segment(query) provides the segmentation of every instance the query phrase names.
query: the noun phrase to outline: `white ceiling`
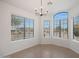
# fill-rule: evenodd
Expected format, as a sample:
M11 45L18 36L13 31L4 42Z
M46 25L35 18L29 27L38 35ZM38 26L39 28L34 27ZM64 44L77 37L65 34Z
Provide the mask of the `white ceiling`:
M48 7L47 2L50 0L43 0L43 5L44 11L48 10L49 12L50 13L64 10L68 10L74 6L74 8L77 4L78 6L79 0L51 0L53 3L53 5L49 6ZM29 12L33 12L34 14L34 9L37 8L39 9L41 7L40 2L40 0L1 0L15 6L23 9Z

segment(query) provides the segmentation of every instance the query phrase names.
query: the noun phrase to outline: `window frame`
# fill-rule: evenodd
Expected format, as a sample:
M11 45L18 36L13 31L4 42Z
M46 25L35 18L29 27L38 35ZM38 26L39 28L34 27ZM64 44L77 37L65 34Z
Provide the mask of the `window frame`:
M55 16L60 14L65 13L67 14L67 38L69 38L68 35L68 27L69 23L68 22L69 16L69 12L57 12L53 17L53 21L54 23L54 19L56 22L55 17ZM59 36L55 35L55 37L63 38L61 36L61 34L60 32ZM53 23L53 29L54 29L54 25L57 25ZM61 22L63 20L58 20ZM54 31L53 32L53 37L54 35ZM60 25L59 25L60 27L62 26ZM61 28L60 31L61 32ZM63 25L64 25L64 24L63 23ZM63 35L64 37L64 34Z
M12 21L15 19L12 19L16 17L23 18L23 28L24 26L23 30L24 34L23 32L23 39L27 39L34 38L34 23L34 19L29 18L25 17L19 16L12 14L11 17L11 28L12 26ZM25 22L28 18L30 22L31 19L33 22L33 36L31 38L30 35L30 31L29 34L29 38L26 38L26 30L25 32L26 28L26 27L25 23L27 22ZM11 41L12 41L16 41L17 39L15 39L13 40L12 37L12 28L11 31ZM30 24L29 22L29 26L30 28ZM22 40L20 39L18 39L18 40ZM30 30L30 29L29 28L29 30Z
M50 37L50 20L44 20L43 23L43 36L44 38L49 37ZM49 29L49 35L47 36L46 37L44 32L45 30L44 24L45 26L45 21L48 21L49 25L48 31Z

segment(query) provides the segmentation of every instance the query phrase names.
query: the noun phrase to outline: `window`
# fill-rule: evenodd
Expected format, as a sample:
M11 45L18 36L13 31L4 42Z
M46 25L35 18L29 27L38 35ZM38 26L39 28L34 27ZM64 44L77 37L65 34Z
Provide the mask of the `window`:
M79 16L78 16L74 18L73 27L73 35L74 39L79 40Z
M68 37L68 13L66 12L59 12L61 13L56 13L58 14L54 15L53 20L53 35L57 37L61 37L66 38Z
M50 24L49 20L44 20L44 37L49 37L50 35Z
M12 15L11 26L12 26L11 33L11 37L12 41L22 39L24 38L24 18L17 16L17 17Z
M23 39L34 37L34 21L33 20L22 17L13 15L10 17L12 18L11 21L11 28L12 26L11 33L11 40L13 41Z
M33 37L34 35L34 21L30 19L26 19L25 22L25 38Z

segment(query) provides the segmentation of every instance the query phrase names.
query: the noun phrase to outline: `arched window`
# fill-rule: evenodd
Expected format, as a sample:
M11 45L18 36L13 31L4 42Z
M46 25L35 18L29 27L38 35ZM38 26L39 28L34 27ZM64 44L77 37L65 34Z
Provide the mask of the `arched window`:
M62 37L66 39L68 38L68 12L58 12L60 13L56 13L53 17L53 35L57 37Z

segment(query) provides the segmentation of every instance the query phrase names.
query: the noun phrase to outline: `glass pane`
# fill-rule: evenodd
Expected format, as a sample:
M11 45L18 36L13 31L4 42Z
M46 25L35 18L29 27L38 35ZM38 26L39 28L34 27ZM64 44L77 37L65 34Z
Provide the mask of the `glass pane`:
M44 20L44 37L49 36L50 36L50 22L48 20Z
M25 37L26 39L29 38L30 34L29 31L30 33L30 20L29 19L25 19Z
M79 40L79 16L78 16L74 18L74 26L73 31L74 39Z
M53 26L53 34L54 36L58 36L59 38L59 30L60 32L59 28L60 30L59 21L55 21L55 24Z
M65 38L66 39L67 39L67 35L68 31L67 33L68 29L67 31L68 27L67 29L67 24L62 23L64 24L62 25L61 26L61 37Z
M12 27L11 32L11 37L12 41L17 40L24 39L24 18L17 16L12 15L11 26Z
M26 19L25 22L25 38L29 38L34 37L34 21L30 19Z
M30 37L34 37L34 21L33 20L28 20L30 21L30 25L29 28L30 26L29 32L30 30L29 34L30 32Z

